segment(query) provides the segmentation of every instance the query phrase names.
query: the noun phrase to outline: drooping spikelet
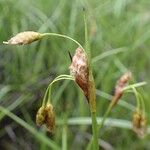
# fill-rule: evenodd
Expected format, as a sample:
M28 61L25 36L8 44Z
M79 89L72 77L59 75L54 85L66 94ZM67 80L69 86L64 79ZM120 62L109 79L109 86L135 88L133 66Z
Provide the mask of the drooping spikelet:
M21 32L17 34L17 35L13 37L9 40L6 42L7 41L2 42L5 44L18 45L22 45L29 44L35 41L40 39L42 37L40 33L32 31L24 31L26 32Z
M54 131L55 125L55 115L53 110L53 106L49 103L44 106L41 106L37 113L36 118L36 124L39 126L45 125L50 133L52 133Z
M45 106L41 106L38 111L36 115L36 123L38 126L42 126L45 122L46 115Z
M139 111L135 111L133 114L133 121L132 119L133 131L140 137L144 137L145 133L146 135L147 124L147 120L145 115L144 115Z
M129 71L127 72L121 76L119 80L118 80L115 88L115 92L113 98L111 102L112 108L115 104L116 106L116 104L121 97L123 93L123 90L127 83L132 77L131 71L130 73Z
M130 73L129 71L127 72L121 76L119 80L117 82L116 88L119 87L125 87L126 84L132 77L131 71Z
M45 124L49 132L52 133L54 131L55 125L55 115L53 110L53 106L51 104L47 104L45 108L45 109L47 113L46 112Z
M74 76L76 82L80 87L83 91L85 96L88 97L88 81L89 77L88 79L89 73L88 62L87 57L84 51L80 47L78 48L77 48L75 53L72 59L72 62L69 68L70 69L70 73Z

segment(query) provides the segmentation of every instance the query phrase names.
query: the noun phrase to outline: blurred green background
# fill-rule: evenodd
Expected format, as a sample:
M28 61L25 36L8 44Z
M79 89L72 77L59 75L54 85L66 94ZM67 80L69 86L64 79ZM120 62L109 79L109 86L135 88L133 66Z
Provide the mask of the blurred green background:
M0 105L12 112L9 117L1 110L0 117L0 150L18 150L22 149L29 150L38 150L57 149L57 147L64 149L77 150L85 150L91 137L91 125L84 121L85 117L90 117L89 107L83 95L74 82L63 81L56 83L52 91L52 101L56 114L56 127L54 135L49 135L44 127L39 129L35 123L35 117L37 111L41 105L45 90L50 82L57 76L61 74L69 74L69 68L70 62L68 54L68 49L73 55L77 46L71 41L55 37L46 38L38 42L25 46L13 46L3 45L2 42L7 40L18 32L30 30L37 31L42 33L47 32L54 32L64 34L70 36L78 41L84 46L84 35L83 6L88 10L88 20L89 36L91 44L93 63L93 68L97 92L97 116L102 117L108 106L110 97L114 88L116 81L126 70L130 70L133 74L135 81L140 82L145 80L148 84L139 90L143 96L145 101L148 120L150 119L150 84L149 86L150 78L150 0L93 0L89 1L83 0L58 0L0 0L0 93ZM150 138L149 133L144 139L139 139L135 133L130 128L131 122L135 104L135 96L128 94L122 98L123 100L114 108L109 117L122 120L114 120L115 124L125 121L130 121L116 127L106 126L102 129L101 140L102 149L111 150L150 150ZM79 119L73 123L64 123L71 118L72 119ZM12 116L14 120L10 119ZM17 116L20 118L15 118Z

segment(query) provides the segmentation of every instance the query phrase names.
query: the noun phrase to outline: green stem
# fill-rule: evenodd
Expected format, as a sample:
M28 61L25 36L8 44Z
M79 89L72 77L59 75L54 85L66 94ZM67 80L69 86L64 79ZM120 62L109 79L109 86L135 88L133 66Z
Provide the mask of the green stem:
M85 31L85 43L86 51L88 58L89 65L91 65L91 53L90 46L88 38L88 34L87 25L87 19L85 14L84 13L84 17Z
M95 84L92 71L91 62L91 53L90 46L88 38L87 22L86 13L84 10L84 16L85 32L85 44L88 60L89 73L88 82L88 98L91 114L92 122L92 126L93 140L92 138L93 142L93 148L94 150L98 150L99 149L98 146L98 140L97 127L96 112L96 95Z
M52 85L56 82L62 80L73 80L74 82L74 78L71 76L69 77L63 77L57 78L52 81L49 86L49 95L47 103L50 103L51 99L51 93Z
M147 84L146 82L141 82L137 83L134 84L130 85L129 85L123 88L124 92L126 90L133 89L131 88L135 87L133 88L140 87Z
M134 87L132 88L136 98L137 104L137 108L139 112L140 110L141 102L137 91Z
M58 81L63 80L73 80L74 82L74 78L70 75L61 75L57 77L48 85L48 86L44 96L42 106L46 105L46 100L48 104L49 102L50 104L51 98L51 89L53 84Z
M67 150L67 125L65 124L63 125L62 134L62 150Z
M67 39L68 39L74 42L80 47L84 50L84 49L80 43L72 38L66 35L59 34L57 33L45 33L41 34L42 37L49 36L54 36L61 37Z
M145 111L145 106L143 98L141 94L133 87L133 91L135 95L137 102L137 107L138 111L142 110L144 116L146 112Z
M46 105L46 101L48 94L49 90L49 86L48 86L45 93L42 104L42 106L45 106Z
M141 101L141 105L143 112L144 116L146 113L145 106L143 98L141 94L139 93L138 93Z
M92 120L92 124L93 138L93 146L94 150L98 150L99 149L98 146L98 136L97 132L98 134L97 130L97 126L96 113L94 112L91 113Z
M104 115L100 124L98 127L98 133L101 133L101 130L103 126L105 121L112 109L112 105L110 104L107 110Z

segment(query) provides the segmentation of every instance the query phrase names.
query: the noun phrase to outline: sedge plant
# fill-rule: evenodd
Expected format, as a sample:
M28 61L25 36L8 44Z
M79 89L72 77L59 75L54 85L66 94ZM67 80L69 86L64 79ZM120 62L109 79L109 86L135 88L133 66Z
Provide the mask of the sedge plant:
M146 120L145 109L143 99L141 95L136 89L136 87L144 85L146 83L139 84L127 85L128 80L130 80L131 76L130 72L124 74L118 81L116 85L115 92L115 93L111 102L107 110L106 111L102 121L99 126L97 123L96 116L96 91L94 77L93 77L91 56L90 43L88 38L88 34L87 21L86 15L84 15L85 31L85 48L77 41L74 39L66 35L55 33L40 33L32 31L27 31L19 33L6 42L2 42L5 44L16 45L23 45L32 43L32 42L44 39L44 37L54 37L54 36L70 40L76 44L78 46L73 57L70 54L71 62L70 67L69 67L71 75L66 75L64 74L60 75L53 80L48 86L42 101L42 104L37 113L36 118L36 123L40 126L45 125L50 133L54 133L55 123L55 115L52 103L52 97L51 95L53 84L61 80L70 80L75 82L82 90L87 100L91 114L92 126L92 135L93 135L89 145L90 148L92 145L92 150L97 150L99 149L98 140L98 134L99 132L102 128L106 118L117 103L118 101L125 92L131 92L135 94L137 102L137 106L135 111L133 115L133 128L136 133L140 136L143 136L146 130Z
M54 132L55 122L55 116L53 108L53 106L51 103L51 95L52 85L56 82L62 80L72 80L76 82L82 90L88 102L91 114L92 122L92 130L93 134L92 143L93 149L98 150L98 143L96 113L96 95L95 84L92 72L91 61L91 55L90 48L88 40L88 35L86 21L86 17L84 17L85 23L85 50L83 47L79 42L68 36L60 34L54 33L40 33L32 31L27 31L19 33L6 42L7 41L2 42L5 44L16 45L22 45L29 44L35 41L37 41L44 38L44 37L51 36L55 36L71 40L72 41L76 44L78 45L78 47L71 61L73 61L72 62L69 68L71 73L71 75L61 75L57 77L49 84L44 96L42 103L42 105L39 109L36 116L36 121L37 125L42 126L40 125L45 125L50 133Z

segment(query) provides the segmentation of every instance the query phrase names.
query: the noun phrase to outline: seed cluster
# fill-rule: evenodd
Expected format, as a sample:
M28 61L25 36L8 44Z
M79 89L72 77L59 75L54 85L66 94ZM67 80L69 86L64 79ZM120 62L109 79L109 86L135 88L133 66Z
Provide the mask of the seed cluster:
M39 126L46 125L47 128L50 133L52 133L54 131L55 125L55 115L53 109L53 107L50 103L45 106L41 106L38 111L36 117L36 124Z
M132 78L132 76L131 72L125 72L127 73L123 74L117 82L115 89L115 91L111 104L113 108L121 97L123 93L123 89L126 85L128 81Z
M87 57L84 51L80 48L81 47L77 48L75 53L72 59L72 62L69 68L70 69L70 73L74 76L76 82L80 87L83 91L85 96L87 97L88 95L88 78L89 74L88 63Z
M133 130L139 137L143 137L145 135L147 127L147 120L144 114L141 114L143 113L139 111L135 111L133 115L133 118L132 122L133 126Z
M17 34L17 35L13 37L9 40L6 42L5 41L2 43L6 44L17 45L22 45L29 44L40 39L41 38L41 34L37 32L31 31L24 31L26 32L21 32Z

